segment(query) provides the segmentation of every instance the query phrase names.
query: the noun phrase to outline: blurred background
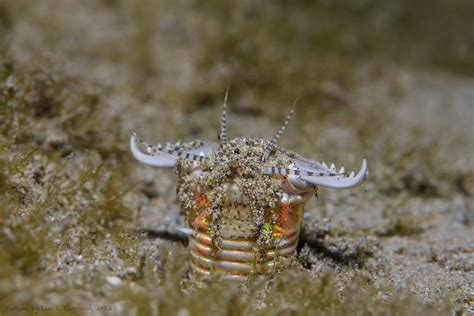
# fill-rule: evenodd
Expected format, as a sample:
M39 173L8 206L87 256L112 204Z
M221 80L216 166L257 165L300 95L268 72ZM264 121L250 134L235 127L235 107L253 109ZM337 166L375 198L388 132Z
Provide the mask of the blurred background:
M468 303L468 273L473 271L474 145L474 1L468 0L377 1L373 0L262 1L119 1L0 0L0 160L1 236L0 267L2 304L32 302L114 302L110 295L100 292L109 277L131 280L153 294L165 282L156 272L162 265L162 247L181 248L174 243L136 233L165 227L177 209L173 171L153 171L135 162L127 149L130 129L149 142L216 140L222 100L229 85L229 137L245 136L269 137L279 128L294 99L299 98L296 115L279 144L310 158L358 168L363 157L369 158L370 180L360 189L348 191L323 190L306 208L312 221L330 223L339 233L326 229L324 234L350 239L368 235L376 239L381 256L372 256L377 268L368 264L364 271L395 286L413 291L422 302L441 302L447 290L450 302L459 307ZM338 262L317 248L308 250L314 258L304 264L311 271L320 271L319 260L338 271ZM136 304L129 293L114 298ZM167 302L164 296L148 294L147 299ZM139 265L131 277L126 268ZM178 287L179 279L172 280L168 285ZM84 291L89 293L84 299L77 296ZM154 280L143 282L143 274Z

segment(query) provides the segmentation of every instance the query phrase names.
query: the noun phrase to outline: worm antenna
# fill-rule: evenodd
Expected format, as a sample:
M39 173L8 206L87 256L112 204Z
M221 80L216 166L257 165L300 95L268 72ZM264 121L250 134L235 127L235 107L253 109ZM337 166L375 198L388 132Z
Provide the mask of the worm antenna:
M219 136L220 144L221 146L226 144L227 142L227 132L226 117L226 113L227 101L228 97L229 87L227 87L227 88L224 100L222 114L221 119L220 132Z
M265 148L264 153L261 161L265 161L268 157L274 148L282 134L286 128L290 121L293 115L298 98L297 100L296 98L289 113L288 114L284 123L273 137L270 142Z

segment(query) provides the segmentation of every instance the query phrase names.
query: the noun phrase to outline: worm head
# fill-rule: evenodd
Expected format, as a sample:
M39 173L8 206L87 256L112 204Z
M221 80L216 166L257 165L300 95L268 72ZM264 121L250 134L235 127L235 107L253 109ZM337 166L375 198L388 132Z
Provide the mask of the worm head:
M337 169L332 162L328 167L326 163L308 159L295 154L286 154L290 151L278 147L277 142L290 121L294 112L295 104L289 112L283 125L270 140L244 137L227 140L227 107L228 89L225 96L219 135L219 143L196 141L185 143L172 143L152 145L141 140L134 132L130 140L130 148L133 155L137 160L146 165L158 168L171 168L176 167L179 161L185 161L187 167L186 172L193 178L212 176L220 181L237 182L241 179L258 179L267 177L276 177L284 180L281 185L281 191L288 194L302 194L316 190L318 186L336 189L351 188L359 186L368 178L368 165L366 159L362 159L362 165L358 172L346 172L344 167ZM242 195L238 188L232 186L228 191L234 200Z

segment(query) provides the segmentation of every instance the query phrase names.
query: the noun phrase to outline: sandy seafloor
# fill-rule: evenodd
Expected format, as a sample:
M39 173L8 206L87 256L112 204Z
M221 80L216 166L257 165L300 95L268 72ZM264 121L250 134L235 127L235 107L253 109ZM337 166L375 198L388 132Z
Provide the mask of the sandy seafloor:
M342 1L339 6L326 3L252 1L200 4L196 2L60 1L0 1L0 168L0 313L22 314L41 313L132 314L310 314L314 313L343 314L352 311L364 314L473 313L474 287L474 38L469 23L474 10L470 0L452 4L436 1L429 6L393 1L380 4L369 1ZM230 87L228 122L229 138L244 136L269 137L279 128L294 98L299 98L296 114L278 144L313 159L357 169L363 157L369 160L370 176L365 186L350 190L323 190L306 205L305 221L295 265L274 283L262 280L244 290L218 283L206 286L186 279L187 263L182 237L174 231L179 211L175 193L176 175L172 170L154 170L135 161L127 149L131 130L149 142L205 140L216 141L223 94Z

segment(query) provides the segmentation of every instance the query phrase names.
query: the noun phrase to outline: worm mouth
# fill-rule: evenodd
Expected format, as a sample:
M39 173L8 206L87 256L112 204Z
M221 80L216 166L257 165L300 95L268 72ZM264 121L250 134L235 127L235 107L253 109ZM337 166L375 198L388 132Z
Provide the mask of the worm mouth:
M234 183L227 183L224 188L225 192L225 204L228 205L235 206L239 204L246 204L246 199L242 192L242 191L238 185Z

